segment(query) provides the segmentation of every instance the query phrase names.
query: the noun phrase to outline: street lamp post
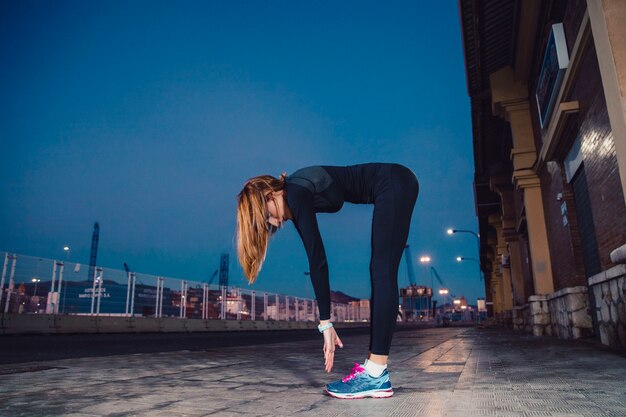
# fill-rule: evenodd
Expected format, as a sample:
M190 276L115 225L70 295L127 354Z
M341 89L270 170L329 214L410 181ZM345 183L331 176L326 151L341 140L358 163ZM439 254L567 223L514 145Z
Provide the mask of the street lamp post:
M478 259L469 257L463 257L459 256L455 258L457 262L468 261L472 261L477 263L478 264L479 272L479 280L483 281L482 280L482 276L480 267L480 263Z
M66 289L67 291L67 278L64 283L63 281L63 286L62 291L63 293L62 297L62 301L61 312L64 313L65 311ZM64 246L63 250L66 252L66 262L69 262L71 252L71 248L68 246ZM69 265L68 263L68 267L69 269Z
M448 298L449 290L445 288L441 288L443 289L439 289L439 295L442 296L443 305L442 306L443 313L445 314L445 304L448 300Z
M431 276L431 294L430 298L428 298L428 294L426 294L429 301L428 306L427 315L427 319L430 320L431 318L431 313L432 293L432 285L433 287L432 278L432 274ZM428 265L431 261L431 257L429 256L421 256L419 260L421 264L426 265ZM420 302L420 307L422 307L421 303L421 299Z
M456 229L449 228L448 230L447 228L447 234L452 235L456 233L469 233L475 236L479 246L480 244L480 239L478 234L470 230Z
M468 233L472 235L476 238L477 243L479 271L479 273L481 269L480 260L480 238L478 234L470 230L456 229L449 228L447 231L448 236L449 235L453 235L457 233ZM480 272L479 275L480 277Z
M42 280L39 280L41 279L36 277L31 280L35 285L34 288L33 298L32 296L30 304L32 308L33 303L37 303L35 307L35 313L39 313L39 305L40 305L38 297L36 295L38 283Z
M36 297L37 286L40 281L40 279L38 278L32 278L32 282L35 283L34 292L33 297Z

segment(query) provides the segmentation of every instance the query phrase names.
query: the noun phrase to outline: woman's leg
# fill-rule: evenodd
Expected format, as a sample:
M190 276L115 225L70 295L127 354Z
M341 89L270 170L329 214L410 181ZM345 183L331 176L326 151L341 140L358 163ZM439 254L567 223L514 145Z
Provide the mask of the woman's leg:
M399 263L407 240L411 217L418 192L418 181L410 170L400 165L394 164L389 168L385 167L387 177L382 176L376 188L375 205L372 226L372 254L370 269L372 285L371 304L371 324L370 355L364 366L356 364L351 374L340 380L327 385L326 390L330 395L340 398L360 398L367 397L384 398L393 396L393 390L386 368L386 364L398 310L398 290L397 275Z
M380 189L376 197L372 225L372 251L370 269L372 287L371 306L370 360L381 365L386 364L397 317L399 297L397 277L399 265L407 241L412 213L419 190L418 182L414 174L407 168L397 164L392 166L390 176L386 182Z

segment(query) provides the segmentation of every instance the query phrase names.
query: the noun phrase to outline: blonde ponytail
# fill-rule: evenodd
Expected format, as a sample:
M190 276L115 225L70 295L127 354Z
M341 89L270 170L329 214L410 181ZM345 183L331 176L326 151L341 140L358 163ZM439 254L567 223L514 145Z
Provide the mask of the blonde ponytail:
M237 197L238 202L237 211L237 245L238 259L243 269L246 278L250 284L254 283L260 271L266 256L269 239L278 229L268 223L266 215L267 211L267 199L273 192L284 191L286 174L284 171L278 179L270 175L263 175L251 178L245 183L243 188Z

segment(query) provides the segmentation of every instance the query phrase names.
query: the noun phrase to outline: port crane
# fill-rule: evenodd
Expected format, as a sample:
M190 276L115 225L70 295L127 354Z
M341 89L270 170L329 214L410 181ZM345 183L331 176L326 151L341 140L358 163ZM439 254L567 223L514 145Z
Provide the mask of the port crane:
M208 282L208 285L211 285L215 278L216 278L217 274L219 271L220 270L215 270Z

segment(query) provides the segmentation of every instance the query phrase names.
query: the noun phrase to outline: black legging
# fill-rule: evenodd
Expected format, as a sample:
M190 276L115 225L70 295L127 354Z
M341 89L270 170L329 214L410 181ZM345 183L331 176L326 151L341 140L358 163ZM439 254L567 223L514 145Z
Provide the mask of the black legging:
M371 314L370 353L388 356L398 312L398 269L408 236L411 218L419 190L418 181L412 171L402 165L394 164L382 170L379 181L376 186L372 226L370 271L372 288L370 310Z

